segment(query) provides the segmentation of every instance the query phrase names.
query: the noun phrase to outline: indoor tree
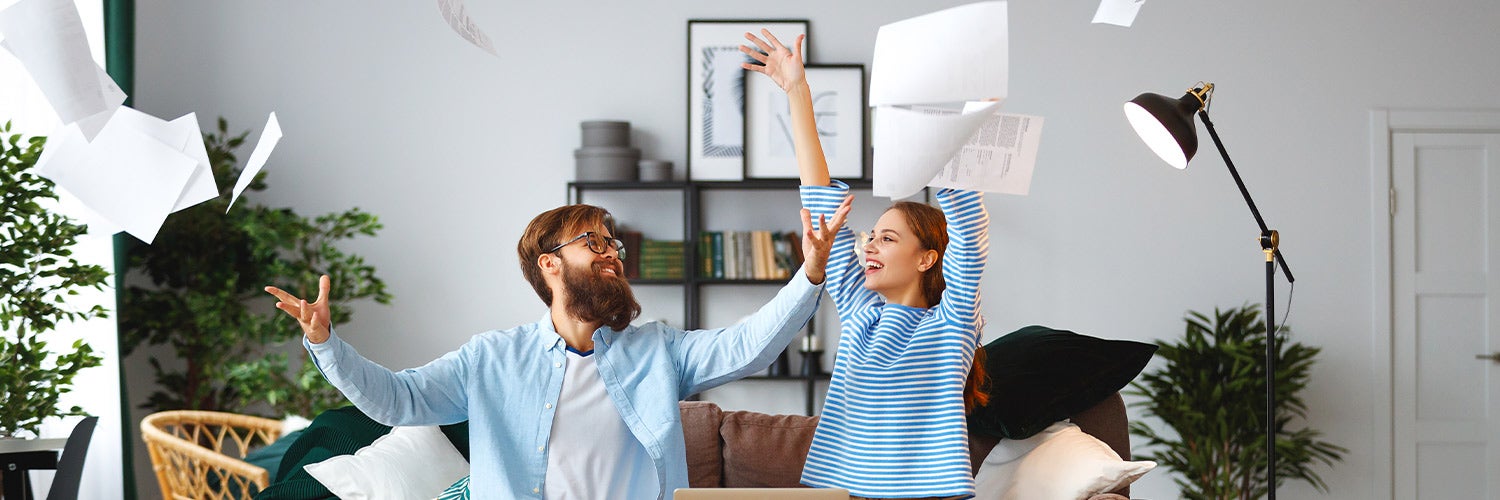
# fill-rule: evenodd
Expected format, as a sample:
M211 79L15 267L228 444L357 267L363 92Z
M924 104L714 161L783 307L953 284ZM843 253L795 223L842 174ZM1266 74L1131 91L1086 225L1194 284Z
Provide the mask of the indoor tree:
M150 359L157 385L144 407L155 410L194 409L256 413L268 408L278 416L289 414L311 416L328 408L347 404L343 396L325 382L300 346L301 330L274 307L262 287L271 284L313 299L320 274L332 276L331 323L336 326L351 320L350 303L367 298L386 305L391 298L372 266L335 243L360 236L375 236L381 226L376 216L355 208L308 219L289 208L271 208L257 203L254 194L266 189L266 171L260 172L228 213L230 189L240 173L234 151L243 144L247 133L229 136L226 121L219 119L217 133L203 134L215 177L222 184L219 197L169 216L152 245L137 243L128 251L132 283L150 282L128 286L120 307L122 344L127 353L145 345L169 347L172 357Z
M72 248L87 228L54 210L59 200L52 181L35 175L31 170L39 158L46 140L41 137L24 138L12 132L8 121L0 129L0 297L0 387L0 437L35 436L41 421L51 417L84 415L81 407L60 408L60 395L69 392L74 376L83 369L98 366L102 360L82 339L56 352L48 348L47 334L54 332L59 323L106 317L106 310L100 305L78 308L67 300L87 288L102 290L110 275L102 266L82 264L72 257Z
M1212 317L1190 310L1182 339L1175 342L1162 342L1156 356L1167 364L1142 374L1127 393L1144 399L1132 405L1143 409L1146 415L1159 418L1171 432L1162 432L1142 421L1131 422L1131 433L1145 438L1149 446L1141 458L1153 460L1174 472L1184 499L1247 500L1267 496L1265 429L1266 402L1265 379L1266 330L1258 306L1215 310ZM1299 393L1306 388L1314 360L1320 349L1289 341L1290 329L1278 328L1275 389L1276 476L1280 486L1288 480L1305 481L1324 493L1328 488L1315 469L1316 463L1331 466L1348 450L1319 439L1322 433L1308 428L1292 429L1293 420L1306 419L1307 407Z

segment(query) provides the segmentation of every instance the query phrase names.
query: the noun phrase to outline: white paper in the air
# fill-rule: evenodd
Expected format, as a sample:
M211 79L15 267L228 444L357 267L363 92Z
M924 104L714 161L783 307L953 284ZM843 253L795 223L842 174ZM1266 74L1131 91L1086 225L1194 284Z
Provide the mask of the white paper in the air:
M960 6L881 26L878 32L872 64L869 102L870 106L957 103L987 99L1005 99L1008 88L1008 42L1007 1L989 1Z
M215 198L219 195L217 184L213 176L212 168L196 115L196 113L190 113L169 122L168 125L189 136L179 150L196 161L196 166L188 181L186 186L175 203L172 212L179 211Z
M942 188L975 189L983 191L1027 196L1035 167L1044 118L1039 116L999 113L993 113L941 170L929 185Z
M111 120L93 141L89 142L81 155L73 147L58 151L48 164L47 169L52 180L82 201L88 208L145 242L151 243L191 174L196 161L134 126L132 118L116 112L116 118Z
M230 210L237 199L250 184L263 167L282 136L282 131L279 125L275 112L272 112L258 140L256 147L252 152L234 187L230 204L226 209L226 213Z
M1091 23L1111 24L1126 27L1131 26L1145 0L1102 0Z
M873 111L873 125L874 157L872 190L875 195L898 199L912 196L928 185L949 160L964 147L975 130L979 129L999 107L999 102L984 102L960 111L920 106L911 107L881 106Z
M462 0L438 0L437 2L442 16L452 29L463 39L493 55L499 56L491 40L479 27L467 13L466 6Z
M43 93L63 124L72 123L108 111L123 102L124 94L105 76L101 78L102 71L94 61L88 47L88 41L77 9L72 0L22 0L0 12L0 31L5 37L3 46L17 58Z
M1041 117L1013 118L998 112L1008 90L1008 4L1002 0L960 6L882 26L877 37L871 77L870 101L873 110L873 193L895 199L908 197L929 186L1023 194L1028 193ZM1018 124L1035 125L1014 148L1004 142L1005 126Z

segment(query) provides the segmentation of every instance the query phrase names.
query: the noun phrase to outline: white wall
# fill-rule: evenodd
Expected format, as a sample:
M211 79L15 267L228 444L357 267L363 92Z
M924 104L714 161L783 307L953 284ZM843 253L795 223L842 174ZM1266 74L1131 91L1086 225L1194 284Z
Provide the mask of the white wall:
M1205 136L1202 155L1186 173L1164 167L1130 132L1119 105L1143 90L1175 96L1198 79L1218 84L1213 116L1265 218L1283 234L1283 250L1302 285L1291 310L1295 340L1325 348L1307 393L1312 425L1351 451L1343 463L1325 474L1335 498L1363 498L1385 492L1385 471L1372 456L1374 385L1372 315L1386 310L1372 301L1371 204L1367 110L1379 107L1500 108L1500 98L1488 91L1500 77L1499 4L1484 0L1195 2L1164 0L1147 3L1133 29L1088 24L1097 2L1020 1L1011 4L1011 88L1006 110L1048 117L1031 197L991 196L993 252L984 290L991 336L1037 322L1104 337L1149 340L1180 335L1183 313L1263 301L1261 260L1253 222ZM415 366L459 345L474 332L532 321L544 312L517 271L512 249L522 227L534 214L563 203L581 119L630 119L645 156L683 163L685 146L685 21L690 18L810 18L813 62L868 62L878 25L962 2L768 0L754 3L648 0L629 2L470 2L471 13L494 39L499 59L467 45L445 26L432 2L215 2L139 0L136 102L141 109L168 118L194 110L207 121L222 114L238 129L257 128L275 110L287 134L271 160L267 202L312 214L358 206L381 216L387 227L376 240L351 245L377 266L396 297L394 306L364 306L343 333L366 355L391 367ZM1176 497L1169 475L1157 472L1137 483L1136 497ZM794 389L769 389L766 397L801 398ZM1313 495L1306 485L1281 490L1293 498ZM681 314L674 305L647 316Z

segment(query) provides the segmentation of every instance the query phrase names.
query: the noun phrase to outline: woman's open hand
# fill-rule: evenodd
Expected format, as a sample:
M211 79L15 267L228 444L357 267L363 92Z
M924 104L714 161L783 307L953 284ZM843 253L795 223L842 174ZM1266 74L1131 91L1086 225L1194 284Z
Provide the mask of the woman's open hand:
M768 29L762 29L761 33L765 36L765 41L751 33L745 33L745 38L754 43L757 48L741 45L740 50L762 64L758 64L742 63L742 68L768 75L783 91L790 91L794 86L805 83L804 58L800 51L805 35L799 35L792 48L785 47Z

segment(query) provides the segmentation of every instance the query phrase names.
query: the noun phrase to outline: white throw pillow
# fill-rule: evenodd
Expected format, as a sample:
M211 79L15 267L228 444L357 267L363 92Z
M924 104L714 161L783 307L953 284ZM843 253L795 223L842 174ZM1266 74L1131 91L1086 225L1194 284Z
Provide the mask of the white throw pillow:
M976 477L977 498L1009 500L1081 500L1128 485L1155 467L1157 463L1150 461L1125 462L1107 445L1067 421L1061 421L1026 440L1001 440L982 463Z
M398 427L352 455L343 455L303 467L308 473L341 499L402 500L432 497L469 473L469 464L436 426L419 427Z
M312 423L309 419L296 415L287 415L281 422L281 430L279 436L286 436L298 431L306 428Z

